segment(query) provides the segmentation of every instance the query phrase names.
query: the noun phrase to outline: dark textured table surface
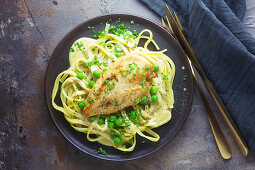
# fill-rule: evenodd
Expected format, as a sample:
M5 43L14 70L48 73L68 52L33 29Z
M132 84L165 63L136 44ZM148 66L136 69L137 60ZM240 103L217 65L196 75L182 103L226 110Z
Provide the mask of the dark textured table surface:
M78 24L92 17L104 14L115 13L129 13L143 16L160 23L160 19L141 3L135 0L71 0L0 0L0 169L96 169L202 169L206 168L231 169L255 169L255 154L251 154L246 158L242 157L229 131L225 125L214 104L213 109L217 116L231 145L232 157L230 160L223 160L220 155L216 146L204 109L197 90L195 90L192 109L189 117L183 128L174 139L169 144L159 151L147 157L134 161L122 163L115 163L103 161L92 158L81 152L69 143L66 140L55 127L51 119L46 106L43 86L45 73L49 59L58 42L62 39L65 34ZM247 10L243 22L248 31L255 37L255 2L252 0L247 0Z

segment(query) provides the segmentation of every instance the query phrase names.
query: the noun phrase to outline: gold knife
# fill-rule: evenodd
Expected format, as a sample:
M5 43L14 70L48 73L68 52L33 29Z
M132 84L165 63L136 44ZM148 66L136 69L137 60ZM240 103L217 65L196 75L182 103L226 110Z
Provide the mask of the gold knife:
M202 69L193 50L190 45L185 36L178 25L177 24L168 7L165 4L165 9L166 15L169 20L170 17L170 23L172 27L172 29L175 35L181 44L181 45L185 50L188 55L187 55L195 67L197 71L200 75L202 79L207 90L213 99L215 103L223 117L233 136L243 156L245 157L247 156L249 151L247 145L245 141L242 137L239 131L231 117L222 101L218 95L214 87L210 81L208 79Z

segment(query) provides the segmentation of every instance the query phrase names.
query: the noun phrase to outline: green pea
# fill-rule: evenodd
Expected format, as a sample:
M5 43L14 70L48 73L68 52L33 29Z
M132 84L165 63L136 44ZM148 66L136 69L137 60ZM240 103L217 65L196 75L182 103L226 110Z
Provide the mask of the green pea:
M147 104L149 100L148 100L147 96L143 96L140 100L140 103L143 104Z
M120 144L122 141L120 137L116 136L114 138L114 143L116 144Z
M123 50L122 49L120 45L116 45L115 47L115 51L119 52Z
M154 72L157 72L159 69L159 67L156 63L154 67Z
M152 95L152 102L158 102L158 96L156 95Z
M113 122L117 119L116 115L111 115L109 118L110 121Z
M101 75L99 71L98 70L94 70L96 71L93 71L93 76L96 78L100 78Z
M133 119L134 118L136 117L136 112L135 111L131 111L129 115L129 117Z
M84 109L85 105L85 103L86 102L82 101L78 104L78 106L80 109Z
M108 123L108 128L111 129L113 129L115 125L115 123L111 122Z
M95 83L95 81L91 80L92 81L89 81L88 85L91 89Z
M158 91L158 88L156 86L152 86L150 90L151 93L155 95Z
M121 126L123 123L123 119L121 118L119 118L115 121L116 125Z
M122 55L122 53L120 52L116 52L115 55L117 58L121 57Z
M81 80L84 78L83 73L80 73L76 74L76 77Z
M99 124L104 124L105 122L106 121L102 118L99 118L98 123Z
M90 119L90 121L94 121L95 120L97 116L92 116L88 119Z

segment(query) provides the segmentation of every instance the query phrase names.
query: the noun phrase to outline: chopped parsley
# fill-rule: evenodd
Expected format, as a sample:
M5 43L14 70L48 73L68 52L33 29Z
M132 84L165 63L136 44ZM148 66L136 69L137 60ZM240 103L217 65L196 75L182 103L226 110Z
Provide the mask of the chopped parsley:
M95 54L93 60L85 63L84 66L89 66L94 65L101 66L102 65L106 67L107 65L108 67L108 62L107 61L101 62L99 61L97 56Z
M133 33L133 35L135 38L138 37L138 33L137 30L134 30Z
M107 158L107 152L103 149L100 147L98 151L96 150L93 151L96 152L100 154L105 155Z
M109 90L112 90L115 86L116 82L114 80L111 85L110 83L106 85L110 86L109 87Z
M116 21L116 24L120 23L120 19L119 17Z
M72 47L69 52L74 52L74 49Z
M146 73L143 73L141 79L143 79L146 75Z
M114 31L112 30L116 31L116 26L110 26L109 29L109 31Z
M140 67L137 67L137 70L135 71L139 72L140 71Z
M108 44L103 41L99 43L101 45L105 48Z
M136 74L133 74L133 79L136 79Z
M104 91L106 94L108 92L108 88L105 88Z
M168 75L167 75L163 73L161 73L162 75L162 80L168 80Z
M77 83L75 84L78 89L81 89L83 87L79 86L81 85Z
M87 99L88 103L93 104L94 102L94 100L92 99Z
M75 42L74 44L74 48L75 46L77 48L81 51L85 50L85 48L82 43L83 42ZM72 52L72 48L71 47L70 52ZM73 50L74 52L74 49Z
M139 101L139 99L135 99L134 102L134 104L137 104Z
M105 80L105 84L107 84L107 86L104 90L105 94L106 93L111 90L115 87L116 81L112 80L114 81L112 83L108 83L109 81L110 80Z
M128 78L129 82L133 82L134 81L130 78Z
M183 80L186 80L187 79L187 75L184 75L183 78Z
M115 99L115 108L117 108L118 110L119 106L119 105L117 101Z
M146 72L149 68L147 65L145 68L145 70Z
M108 33L106 32L108 31L104 30L101 32L100 33L98 37L102 37L106 35Z
M127 127L131 125L129 122L125 122L125 127Z
M94 90L93 95L98 96L97 92L95 91Z

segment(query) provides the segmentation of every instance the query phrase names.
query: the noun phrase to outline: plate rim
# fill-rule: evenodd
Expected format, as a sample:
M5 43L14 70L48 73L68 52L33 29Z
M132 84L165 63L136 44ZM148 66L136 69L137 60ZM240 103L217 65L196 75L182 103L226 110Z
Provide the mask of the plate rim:
M191 97L190 101L189 101L186 113L181 125L179 129L170 137L166 140L166 142L159 146L155 149L145 154L140 155L136 157L117 159L116 158L112 159L111 159L107 157L102 157L96 154L92 154L84 150L69 139L66 134L64 134L53 116L53 114L50 109L51 105L51 100L48 100L48 97L52 97L47 89L47 86L49 70L50 63L54 61L53 55L54 57L57 50L56 49L60 48L61 44L66 41L71 34L77 29L88 22L98 19L106 17L116 16L133 17L149 21L149 22L154 24L159 27L170 36L176 45L179 49L180 53L186 60L188 63L187 57L183 49L177 40L173 37L169 31L164 29L161 25L150 19L145 17L128 13L110 13L112 14L94 16L82 22L74 27L63 36L54 49L53 52L50 57L49 60L45 74L44 81L44 91L47 109L55 126L65 139L70 142L73 146L77 148L84 153L97 159L100 160L116 162L121 162L135 160L143 158L154 153L158 151L164 147L177 135L184 125L191 111L192 104L194 96L194 83L193 76L190 76L190 86L191 88L189 92ZM189 74L189 75L193 75L190 67L187 67L189 68L186 68Z

